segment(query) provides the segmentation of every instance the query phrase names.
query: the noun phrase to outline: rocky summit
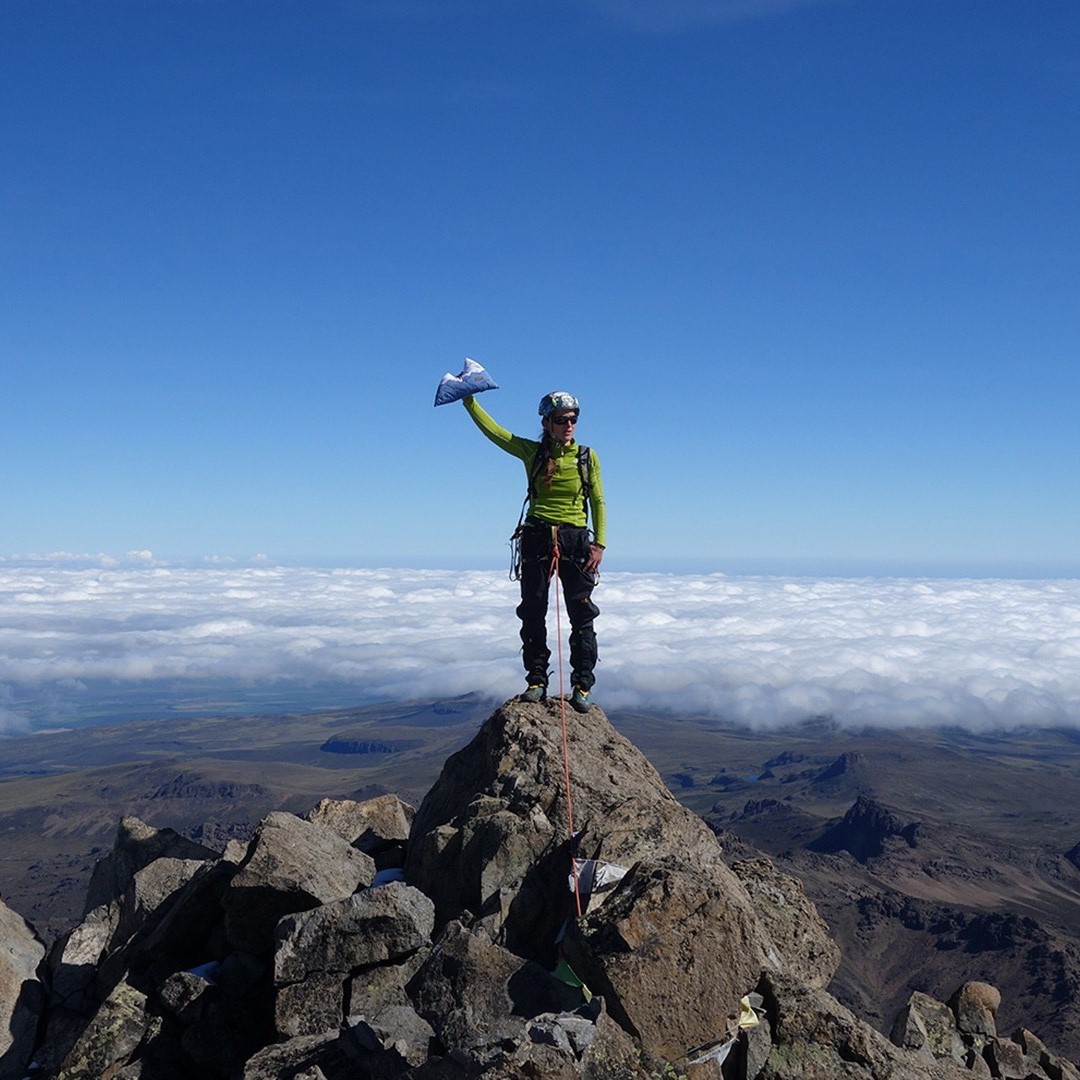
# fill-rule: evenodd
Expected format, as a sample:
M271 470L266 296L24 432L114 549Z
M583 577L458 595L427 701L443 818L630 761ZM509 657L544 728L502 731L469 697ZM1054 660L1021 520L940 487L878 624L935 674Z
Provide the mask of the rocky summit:
M323 800L304 817L270 812L249 840L230 839L222 852L132 818L121 820L112 852L97 866L82 921L47 950L26 920L0 903L0 1080L285 1080L441 1078L640 1080L791 1079L958 1080L974 1076L1038 1080L1080 1080L1080 1072L1025 1027L1008 1036L995 1028L1001 994L984 982L966 982L947 1003L914 992L886 1037L828 994L840 953L800 883L754 852L724 853L709 826L674 799L651 764L596 708L581 717L549 702L508 702L489 717L469 744L448 759L437 781L416 811L391 795L361 802ZM901 828L864 807L876 838Z

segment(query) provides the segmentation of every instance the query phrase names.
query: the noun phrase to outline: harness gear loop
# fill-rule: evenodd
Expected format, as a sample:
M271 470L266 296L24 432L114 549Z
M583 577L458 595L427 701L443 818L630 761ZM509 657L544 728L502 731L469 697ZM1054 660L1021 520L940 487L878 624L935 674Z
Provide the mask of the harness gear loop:
M574 846L575 833L573 819L565 692L563 674L560 592L559 571L560 553L558 539L558 525L551 525L551 545L552 553L548 571L548 581L555 579L555 602L560 714L565 789L570 845L570 853L577 915L580 919L583 913L580 894L577 861L575 857Z

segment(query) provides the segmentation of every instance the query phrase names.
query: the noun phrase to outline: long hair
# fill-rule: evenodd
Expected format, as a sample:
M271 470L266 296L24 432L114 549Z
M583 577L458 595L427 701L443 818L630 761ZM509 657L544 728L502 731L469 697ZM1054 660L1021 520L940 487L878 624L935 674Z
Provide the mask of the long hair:
M538 451L540 458L539 467L534 475L546 487L550 487L557 469L557 461L550 451L549 441L551 437L547 429L542 429L540 436L540 447Z

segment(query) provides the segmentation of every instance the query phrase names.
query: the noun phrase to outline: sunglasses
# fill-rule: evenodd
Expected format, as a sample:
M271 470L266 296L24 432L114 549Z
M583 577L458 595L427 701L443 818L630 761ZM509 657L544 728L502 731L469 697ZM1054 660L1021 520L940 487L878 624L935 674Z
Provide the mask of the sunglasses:
M571 424L576 424L578 421L578 417L575 413L570 415L558 416L549 417L552 423L560 426L565 426Z

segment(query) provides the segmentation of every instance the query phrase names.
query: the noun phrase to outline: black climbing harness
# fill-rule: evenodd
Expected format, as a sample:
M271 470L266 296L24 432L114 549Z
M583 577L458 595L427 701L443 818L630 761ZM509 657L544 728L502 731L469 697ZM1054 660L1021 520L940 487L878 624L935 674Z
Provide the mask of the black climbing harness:
M540 443L529 469L527 491L521 510L516 528L509 541L511 552L509 575L510 580L520 580L521 566L521 536L524 526L528 523L526 516L528 508L536 496L536 482L551 456L545 438ZM591 452L588 446L581 445L577 447L576 461L581 484L583 509L588 521L591 492Z

